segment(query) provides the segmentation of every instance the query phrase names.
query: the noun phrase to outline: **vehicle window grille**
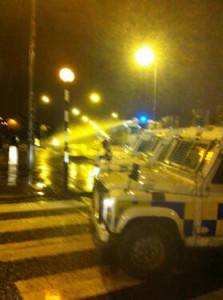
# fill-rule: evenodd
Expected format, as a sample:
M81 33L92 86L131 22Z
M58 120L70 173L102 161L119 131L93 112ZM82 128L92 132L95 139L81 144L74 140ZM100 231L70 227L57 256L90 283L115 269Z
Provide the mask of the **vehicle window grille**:
M140 146L138 150L140 152L146 153L151 152L154 150L160 139L160 137L157 137L156 136L152 137L149 141L143 141Z
M185 166L192 169L196 169L197 168L199 164L202 160L205 154L208 147L208 144L202 143L194 143L191 147L186 156L184 162L183 162Z
M158 158L158 161L162 162L166 160L172 152L174 148L179 141L178 139L173 139L175 140L171 140L173 141L163 145L163 148Z
M181 142L176 145L176 147L172 153L169 158L170 162L177 164L179 164L183 161L188 150L188 146L190 146L190 144L186 142Z
M178 166L182 168L186 168L188 169L195 170L197 169L205 154L208 148L209 144L209 143L194 141L179 141L176 145L174 149L168 158L167 162L169 165L173 165Z
M153 153L161 139L161 138L156 136L154 137L153 137L149 146L147 149L147 154L149 154Z
M162 147L162 151L161 149L158 159L159 162L165 161L163 160L166 158L168 151L170 147L170 144L163 144Z
M142 141L138 149L138 152L143 152L144 154L147 150L151 142L151 140L147 141L149 140L145 141Z
M132 149L137 149L137 148L139 141L137 138L136 141L135 140L131 146Z

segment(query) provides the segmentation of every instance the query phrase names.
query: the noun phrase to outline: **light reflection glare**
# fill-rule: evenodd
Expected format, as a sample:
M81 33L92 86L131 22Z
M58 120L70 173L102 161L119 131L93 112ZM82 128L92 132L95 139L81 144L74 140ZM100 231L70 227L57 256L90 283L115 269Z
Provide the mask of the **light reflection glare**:
M44 192L40 191L39 191L36 193L40 196L44 196L46 194Z
M95 130L98 130L98 132L100 135L104 136L104 133L107 136L106 132L107 130L111 130L113 128L117 127L117 126L121 126L123 122L123 121L120 120L113 120L112 122L108 122L108 120L106 122L102 122L100 124L96 124L93 121L91 123L89 122L89 123L85 123L83 122L82 125L79 126L70 124L70 127L69 127L72 132L75 132L75 134L70 135L69 140L71 146L73 142L74 144L81 143L81 142L89 142L89 140L95 140ZM63 140L64 140L64 134L62 132L55 135L53 140L51 140L51 145L58 147L60 145L63 143ZM83 131L83 124L86 124L86 126L84 127L84 131ZM103 128L103 130L99 131L99 128ZM91 124L92 126L89 126L89 123ZM54 141L55 144L53 144L53 141ZM96 126L94 127L94 123Z
M9 149L9 154L8 152L9 157L8 158L8 164L11 165L17 165L18 163L18 150L16 146L10 146Z
M94 166L89 164L86 165L82 164L72 164L74 163L70 164L69 173L69 185L70 189L74 189L78 187L87 192L91 192L93 187L94 181Z
M40 171L39 176L40 176L41 182L37 182L36 185L36 186L38 189L42 189L48 186L50 186L51 182L49 178L50 178L50 171L48 166L44 164L43 164L39 167Z
M93 189L94 181L94 171L93 170L89 170L88 174L87 183L87 189L91 191Z
M47 292L45 295L45 300L61 300L61 298L59 294L58 293L56 294L52 294L54 293Z
M52 143L53 146L58 147L60 144L58 139L57 138L53 138Z
M37 182L36 185L37 188L42 189L46 187L46 185L42 182Z
M212 151L208 151L208 152L205 159L206 161L210 161L212 158L214 154L214 152Z
M17 165L15 165L9 164L8 167L8 181L7 181L9 186L15 186L17 182L17 180L18 170Z

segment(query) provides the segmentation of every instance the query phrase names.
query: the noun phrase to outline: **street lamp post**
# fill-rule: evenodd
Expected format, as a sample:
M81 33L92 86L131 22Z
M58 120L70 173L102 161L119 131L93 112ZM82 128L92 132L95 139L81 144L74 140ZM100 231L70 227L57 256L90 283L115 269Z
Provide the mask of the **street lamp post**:
M36 105L34 97L34 76L35 58L36 36L36 0L32 0L31 3L31 26L30 30L29 53L29 75L28 98L28 181L29 185L32 185L33 181L33 175L34 155L34 141L35 135L34 131L35 115L35 109Z
M136 53L135 57L138 64L144 67L146 67L151 64L153 63L154 65L154 83L153 100L152 114L154 122L156 120L156 116L157 98L157 62L156 62L154 53L152 49L147 47L146 47L139 49Z
M153 120L156 121L156 116L157 100L157 64L155 60L154 63L154 94L153 109Z
M68 188L68 175L69 157L69 107L70 97L70 93L67 87L65 87L64 90L64 188L66 192ZM74 74L71 69L66 68L64 68L60 70L59 75L62 81L67 84L73 82L74 78Z

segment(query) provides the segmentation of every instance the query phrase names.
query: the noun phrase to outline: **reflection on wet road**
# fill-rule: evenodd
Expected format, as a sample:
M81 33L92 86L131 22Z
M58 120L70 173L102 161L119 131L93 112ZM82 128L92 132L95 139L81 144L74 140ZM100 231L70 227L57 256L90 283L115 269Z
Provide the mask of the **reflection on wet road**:
M60 194L63 190L64 182L63 152L51 148L45 149L37 149L36 154L36 163L34 171L35 184L35 188L41 196L47 191L51 190L50 191L56 194ZM69 191L74 192L87 192L87 193L92 191L93 184L94 164L92 160L82 156L80 157L72 157L72 155L70 159L69 170L69 174L68 185Z
M86 163L82 163L80 164L76 162L77 163L70 163L69 170L69 189L72 190L76 191L77 190L81 190L87 192L91 192L93 187L93 182L94 182L93 178L94 170L94 165L87 162Z

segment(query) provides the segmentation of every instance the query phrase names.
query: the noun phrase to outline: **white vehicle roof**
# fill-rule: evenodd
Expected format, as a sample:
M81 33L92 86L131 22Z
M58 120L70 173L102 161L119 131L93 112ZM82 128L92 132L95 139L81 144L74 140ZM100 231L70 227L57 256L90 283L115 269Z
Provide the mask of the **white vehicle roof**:
M183 128L181 132L181 136L185 138L199 139L210 140L218 140L222 141L223 139L223 127L209 126L207 127L195 127Z

